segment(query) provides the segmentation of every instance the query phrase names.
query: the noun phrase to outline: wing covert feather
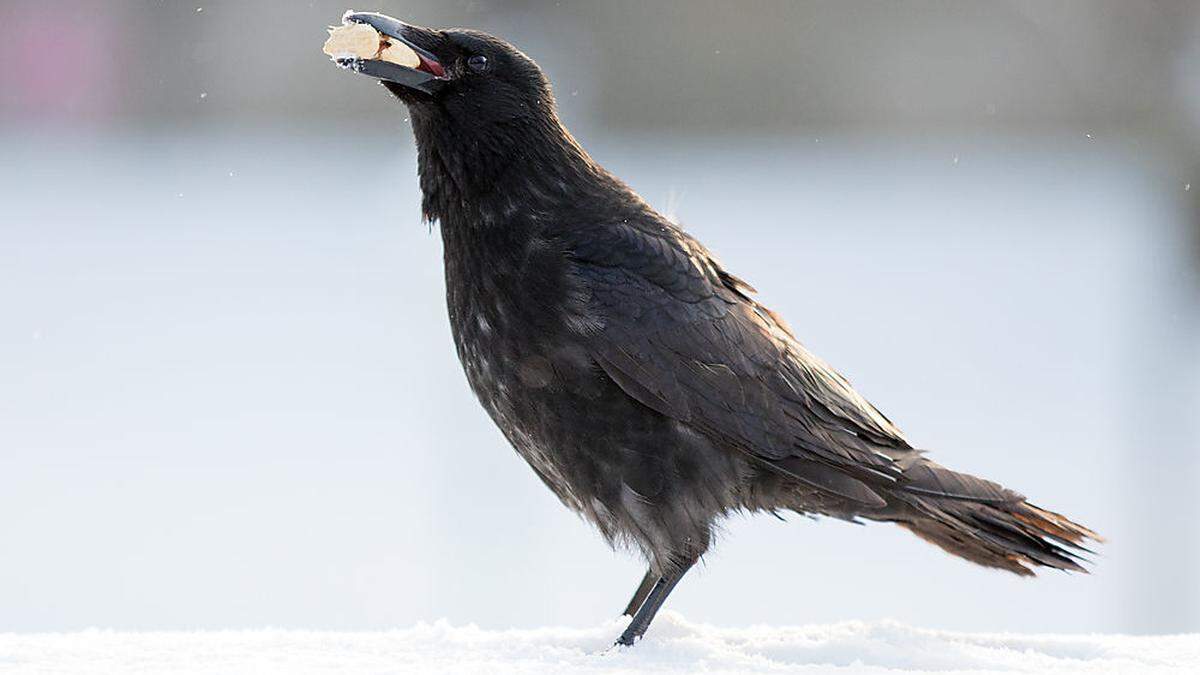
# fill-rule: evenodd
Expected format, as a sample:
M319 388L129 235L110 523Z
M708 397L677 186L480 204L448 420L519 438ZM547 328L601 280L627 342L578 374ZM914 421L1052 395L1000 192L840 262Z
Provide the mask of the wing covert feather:
M842 377L798 344L785 325L747 295L751 287L721 269L715 260L700 244L672 226L624 224L580 232L570 246L577 274L587 287L589 302L604 327L588 338L594 359L627 394L655 410L787 471L789 457L794 468L816 463L893 480L900 475L894 460L915 453L896 427L852 389ZM813 468L812 475L828 489L873 505L879 498L851 478L849 483Z

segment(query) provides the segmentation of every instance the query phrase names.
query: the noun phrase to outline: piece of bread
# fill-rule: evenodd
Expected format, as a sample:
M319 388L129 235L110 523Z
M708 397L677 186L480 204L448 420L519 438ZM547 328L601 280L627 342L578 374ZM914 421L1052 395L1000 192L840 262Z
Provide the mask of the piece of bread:
M420 58L409 46L397 40L393 40L377 31L371 26L361 23L349 23L329 29L329 36L323 47L323 52L336 60L354 59L367 60L381 60L412 68L420 66Z
M404 43L394 40L385 40L385 41L378 58L399 65L411 68L417 68L421 62L420 58L414 50Z

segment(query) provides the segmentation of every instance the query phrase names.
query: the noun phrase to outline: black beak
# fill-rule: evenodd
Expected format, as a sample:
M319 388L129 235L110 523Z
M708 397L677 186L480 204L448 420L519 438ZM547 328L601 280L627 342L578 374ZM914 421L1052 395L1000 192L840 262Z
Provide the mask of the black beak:
M393 42L402 44L415 52L420 62L416 67L409 67L384 60L353 58L336 60L339 65L374 78L394 83L432 95L448 78L442 65L429 50L417 44L415 40L426 42L436 39L436 32L407 24L389 16L371 12L348 12L342 16L343 24L357 23L368 25Z

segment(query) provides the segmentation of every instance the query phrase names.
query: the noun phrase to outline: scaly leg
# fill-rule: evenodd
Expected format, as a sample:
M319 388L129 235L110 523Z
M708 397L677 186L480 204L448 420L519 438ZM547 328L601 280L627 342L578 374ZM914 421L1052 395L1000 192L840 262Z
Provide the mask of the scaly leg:
M651 570L647 571L630 601L622 614L623 615L632 617L642 605L659 577Z
M679 581L695 562L693 561L656 581L645 600L637 611L629 625L617 641L619 645L631 646L643 636L654 617L668 596Z

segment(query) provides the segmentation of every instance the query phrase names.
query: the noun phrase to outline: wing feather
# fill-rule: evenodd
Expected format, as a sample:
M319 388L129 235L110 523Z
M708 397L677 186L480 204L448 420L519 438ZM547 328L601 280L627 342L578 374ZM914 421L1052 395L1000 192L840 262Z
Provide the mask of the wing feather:
M624 223L580 232L569 245L579 278L587 285L590 300L604 327L589 338L594 360L627 394L649 407L769 463L816 486L866 504L878 504L880 497L851 475L897 480L901 472L896 459L916 454L898 429L825 363L804 349L780 320L748 296L750 285L725 272L701 245L671 225Z

